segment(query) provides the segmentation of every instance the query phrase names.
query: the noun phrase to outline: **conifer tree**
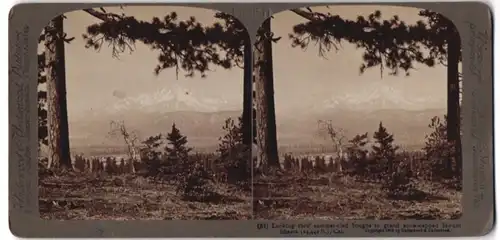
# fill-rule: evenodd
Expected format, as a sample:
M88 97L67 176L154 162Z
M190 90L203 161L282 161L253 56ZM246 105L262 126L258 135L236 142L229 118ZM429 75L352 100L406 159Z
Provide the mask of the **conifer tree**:
M373 138L375 139L375 143L372 147L374 155L377 160L382 161L386 164L385 167L387 173L391 173L393 169L393 164L395 157L395 153L398 147L393 145L394 139L393 135L388 133L386 129L380 121L378 130L374 133Z
M167 134L167 145L165 148L167 155L168 161L175 165L177 165L183 169L180 170L184 170L186 166L188 158L188 154L193 149L187 146L188 141L186 136L182 135L180 131L174 123L171 128L171 132Z
M169 173L173 173L175 175L173 177L178 180L182 183L187 179L190 167L190 163L188 158L188 154L193 149L187 146L188 141L186 136L182 135L180 131L174 123L171 128L171 132L167 134L166 138L167 142L167 146L165 148L167 163L164 165L170 170L166 171Z
M44 123L47 128L47 139L49 156L48 161L48 168L52 168L53 165L68 169L72 168L70 153L66 98L65 60L64 47L65 43L69 43L72 39L67 39L64 33L63 25L64 15L59 15L50 22L48 26L44 29L44 36L38 40L43 40L45 48L43 56L45 62L44 66L45 74L44 79L38 79L45 82L47 90L45 96L39 95L39 101L45 97L45 101L47 105L47 121ZM41 73L38 77L41 78ZM40 133L45 135L45 132Z

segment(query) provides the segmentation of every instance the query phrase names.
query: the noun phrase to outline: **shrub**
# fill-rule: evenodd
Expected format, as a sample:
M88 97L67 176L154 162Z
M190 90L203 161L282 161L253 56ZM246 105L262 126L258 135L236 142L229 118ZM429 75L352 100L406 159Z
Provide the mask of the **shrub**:
M217 151L220 153L220 160L215 164L222 164L226 174L228 183L237 184L245 183L250 184L251 172L251 166L250 162L251 152L251 148L243 143L242 120L238 117L238 124L235 124L234 120L227 118L222 128L225 132L225 135L219 138L220 143Z
M446 115L443 120L437 117L433 117L430 124L428 126L433 130L430 134L425 137L426 141L424 149L426 157L430 162L431 171L433 178L437 179L444 178L450 178L453 174L453 170L452 157L454 153L454 145L447 140L447 128Z
M393 199L404 200L420 200L425 194L417 189L415 179L411 170L410 162L403 160L401 161L395 162L395 166L393 172L391 172L390 176L387 182L385 183L384 188L387 192L388 197Z
M364 148L368 142L368 133L364 133L366 134L358 135L354 136L350 141L349 139L349 144L347 148L347 151L351 157L350 161L353 168L351 173L362 176L366 176L368 172L368 160L366 156L368 151Z
M324 157L316 156L314 160L315 162L315 167L314 165L315 172L320 174L323 173L327 172L327 168Z
M309 172L313 169L312 164L313 163L308 160L310 159L305 158L301 158L300 161L301 161L302 171L305 172Z
M145 141L141 142L146 146L140 150L141 155L141 160L145 166L145 170L144 175L147 177L158 177L162 173L166 172L166 166L164 162L162 162L161 155L159 148L163 143L161 134L149 137Z
M116 163L116 159L115 158L107 157L106 160L106 164L105 171L110 175L116 174L119 173L119 169Z
M128 173L128 167L126 163L124 158L120 158L120 163L119 165L120 173Z
M294 160L291 156L287 154L287 155L284 156L283 166L284 170L289 171L293 170Z
M78 154L74 156L74 168L79 170L81 172L85 171L86 166L86 162L84 157L82 156L84 155L78 155Z
M193 201L202 201L202 202L211 200L215 195L215 193L211 184L213 182L210 175L200 164L196 164L194 168L191 172L187 174L184 181L180 181L177 187L177 194L180 194L184 200Z

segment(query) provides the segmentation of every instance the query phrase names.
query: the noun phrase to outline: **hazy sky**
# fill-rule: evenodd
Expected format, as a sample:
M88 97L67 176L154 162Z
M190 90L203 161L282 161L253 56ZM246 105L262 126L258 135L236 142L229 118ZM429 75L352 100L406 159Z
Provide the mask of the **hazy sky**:
M123 98L136 98L153 95L173 89L181 89L196 98L221 98L229 103L223 106L241 106L243 71L239 69L229 70L213 69L205 80L198 77L184 78L181 73L177 81L174 69L165 70L158 76L153 75L153 70L157 63L158 52L153 51L141 43L136 43L136 49L131 55L124 53L119 60L112 58L106 43L99 52L85 48L81 35L85 32L87 26L100 21L82 11L68 13L65 23L65 31L76 38L72 43L66 46L66 54L68 109L70 118L91 109L97 111L116 104ZM305 20L291 12L277 13L272 22L272 29L277 36L282 36L282 40L273 46L274 60L275 92L277 112L295 107L309 107L332 98L341 96L353 99L365 97L377 89L383 92L391 91L409 99L423 96L433 102L429 107L445 108L446 72L445 67L428 68L424 66L418 66L419 71L414 71L410 77L392 77L385 74L382 80L378 67L359 76L362 52L347 44L338 52L328 53L328 60L318 57L318 48L312 44L307 51L292 48L288 36L294 25ZM195 16L199 21L211 24L215 21L212 10L175 7L156 7L126 7L124 12L141 20L150 20L155 16L161 17L172 11L176 11L181 21L191 16ZM377 9L381 10L383 16L389 17L396 14L409 23L418 21L418 9L411 8L370 6L337 6L327 11L349 18L354 18L359 15L367 15ZM121 12L118 8L107 8L111 12Z

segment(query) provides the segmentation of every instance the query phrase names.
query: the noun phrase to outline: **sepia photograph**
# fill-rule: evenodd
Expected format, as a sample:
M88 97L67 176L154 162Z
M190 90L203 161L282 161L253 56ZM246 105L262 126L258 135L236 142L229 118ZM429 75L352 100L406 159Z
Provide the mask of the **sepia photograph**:
M246 30L238 20L227 14L204 8L163 6L118 6L77 10L53 18L42 31L39 39L38 58L39 206L41 218L53 220L199 220L248 219L252 218L251 163L251 86L251 44Z
M461 97L461 46L459 34L452 22L439 13L417 8L369 5L344 6L334 5L293 9L276 13L261 25L254 48L253 103L256 127L254 143L257 147L253 169L253 211L255 219L280 220L340 220L345 219L428 220L459 219L462 213Z

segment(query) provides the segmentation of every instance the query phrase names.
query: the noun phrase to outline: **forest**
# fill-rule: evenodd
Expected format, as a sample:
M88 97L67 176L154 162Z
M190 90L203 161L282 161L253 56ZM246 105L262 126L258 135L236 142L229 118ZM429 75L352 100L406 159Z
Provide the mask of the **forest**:
M380 68L381 75L410 75L418 63L430 68L440 65L447 67L447 113L428 120L430 133L425 140L425 147L419 152L401 151L394 143L395 139L382 121L372 133L360 133L348 140L328 119L319 121L337 152L329 155L306 157L279 154L274 96L273 45L279 44L283 37L275 37L271 28L272 17L267 19L258 30L256 42L252 44L244 25L227 13L215 12L216 24L205 25L189 15L182 21L175 11L148 21L138 20L133 16L98 8L80 10L100 21L87 27L82 36L67 36L64 26L65 15L57 16L44 28L39 40L43 48L38 57L38 82L47 88L38 92L39 145L47 147L48 155L39 160L39 205L42 218L49 219L295 219L452 219L461 216L461 152L460 73L461 51L460 36L453 23L441 14L422 9L419 14L424 20L413 23L404 22L396 15L385 21L379 9L367 16L359 16L354 20L342 18L331 7L325 12L307 8L286 10L303 18L306 22L296 24L287 37L292 40L292 47L309 51L315 47L320 59L333 51L341 51L340 44L350 44L363 51L359 69L360 75L372 68ZM75 155L70 152L66 85L65 46L78 37L85 39L87 51L98 51L104 47L111 48L114 59L125 53L134 54L134 44L141 43L158 53L158 64L153 68L156 75L166 69L176 69L176 74L208 76L213 65L225 69L243 68L243 103L241 117L236 119L228 118L222 128L224 135L220 136L218 150L212 154L201 154L189 146L189 140L175 124L158 130L158 134L141 140L121 121L111 122L111 133L123 140L127 147L127 157L119 159L109 157L105 159ZM368 144L368 136L373 137L372 143Z

